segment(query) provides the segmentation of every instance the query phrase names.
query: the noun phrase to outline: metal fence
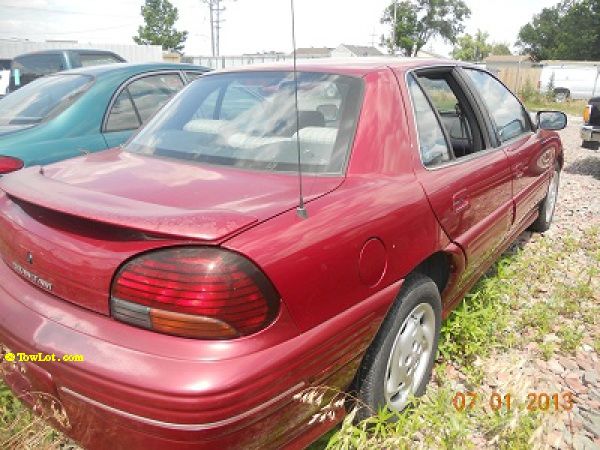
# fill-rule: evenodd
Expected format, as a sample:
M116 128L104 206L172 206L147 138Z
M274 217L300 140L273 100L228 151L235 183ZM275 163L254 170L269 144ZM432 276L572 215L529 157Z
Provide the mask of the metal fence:
M189 56L182 58L182 61L207 67L214 69L221 69L239 66L263 63L268 63L291 60L293 56L285 55L244 55L240 56L220 56L216 57L204 56Z

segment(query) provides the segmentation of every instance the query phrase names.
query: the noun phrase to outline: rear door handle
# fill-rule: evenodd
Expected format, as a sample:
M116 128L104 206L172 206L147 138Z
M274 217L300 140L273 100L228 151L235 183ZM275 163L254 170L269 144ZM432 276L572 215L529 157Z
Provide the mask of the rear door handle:
M464 189L454 194L452 199L453 203L453 209L455 213L461 213L468 209L470 205L468 198L468 194L466 189Z
M524 176L527 169L527 164L523 162L518 162L520 163L516 163L514 167L515 177L516 178L518 179L523 177Z

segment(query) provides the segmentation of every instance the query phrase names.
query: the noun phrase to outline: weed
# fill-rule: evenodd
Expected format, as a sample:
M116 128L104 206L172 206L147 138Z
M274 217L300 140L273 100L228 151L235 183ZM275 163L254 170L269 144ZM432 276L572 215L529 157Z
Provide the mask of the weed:
M569 353L573 353L579 346L583 338L583 332L574 327L574 324L570 324L561 327L558 332L558 336L559 336L561 340L560 347L563 352Z

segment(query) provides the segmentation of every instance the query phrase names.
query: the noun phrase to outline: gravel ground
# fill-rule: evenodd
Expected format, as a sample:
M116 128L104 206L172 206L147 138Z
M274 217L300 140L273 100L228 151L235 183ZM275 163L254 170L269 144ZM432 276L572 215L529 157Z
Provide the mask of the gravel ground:
M569 126L564 130L560 132L565 152L565 163L561 183L560 195L554 225L547 234L551 236L569 231L579 231L592 225L600 223L600 151L595 151L582 148L579 133L580 128L583 123L581 118L575 117L569 117Z
M594 323L583 328L584 338L582 343L573 354L555 357L546 362L539 360L534 364L538 372L534 372L542 388L574 392L576 396L576 405L571 414L564 414L558 417L549 417L536 435L542 447L571 448L578 450L600 450L600 354L593 347L593 339L600 340L600 324L598 316ZM560 195L554 225L546 234L553 239L559 239L567 234L578 236L587 229L600 224L600 152L581 148L579 129L583 122L580 118L569 117L569 126L560 133L565 151L565 163L561 183ZM589 261L577 261L577 255L573 255L574 259L573 271L566 271L565 276L577 276ZM595 290L595 305L600 304L600 294ZM598 288L598 274L594 284Z
M600 339L600 317L596 316L591 322L572 321L566 313L557 316L555 329L571 325L584 337L573 352L556 351L547 361L542 355L542 346L560 341L554 330L548 333L540 344L531 339L527 329L523 329L523 347L510 350L493 358L482 389L486 391L510 392L513 397L526 398L529 392L563 393L572 391L575 404L571 412L544 412L542 425L537 429L529 443L532 448L555 449L600 450L600 348L596 344ZM581 118L569 117L569 126L560 132L565 152L565 164L561 179L559 199L553 226L543 235L524 233L520 238L522 252L532 254L542 251L550 245L575 238L583 239L591 228L600 226L600 151L593 151L581 148L579 129L582 124ZM559 266L555 278L567 284L576 282L592 264L599 270L589 283L593 291L585 306L597 312L600 304L600 268L597 259L584 256L579 249L574 249ZM528 303L524 310L538 302L550 302L554 294L551 287L540 285L538 295L527 299ZM475 437L476 448L495 448L494 442ZM600 254L597 238L592 244L591 253ZM524 311L515 311L516 316Z

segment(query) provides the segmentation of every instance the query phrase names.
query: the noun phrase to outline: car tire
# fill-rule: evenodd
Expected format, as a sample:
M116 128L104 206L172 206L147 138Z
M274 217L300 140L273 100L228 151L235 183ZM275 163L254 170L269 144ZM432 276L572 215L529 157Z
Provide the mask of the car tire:
M600 147L600 142L593 141L589 141L583 140L581 146L586 149L594 150L598 150Z
M570 98L570 92L566 89L556 89L554 92L555 102L559 103L563 103L564 102Z
M544 199L539 206L539 214L537 219L532 224L529 229L534 232L544 232L549 229L553 219L557 200L560 180L560 168L555 167L549 184L547 193Z
M441 298L437 285L429 277L416 273L407 278L398 296L383 322L378 333L364 357L356 379L355 389L358 409L357 419L361 420L373 414L386 405L392 410L401 411L408 405L411 395L419 396L423 394L430 379L437 352L441 321Z

